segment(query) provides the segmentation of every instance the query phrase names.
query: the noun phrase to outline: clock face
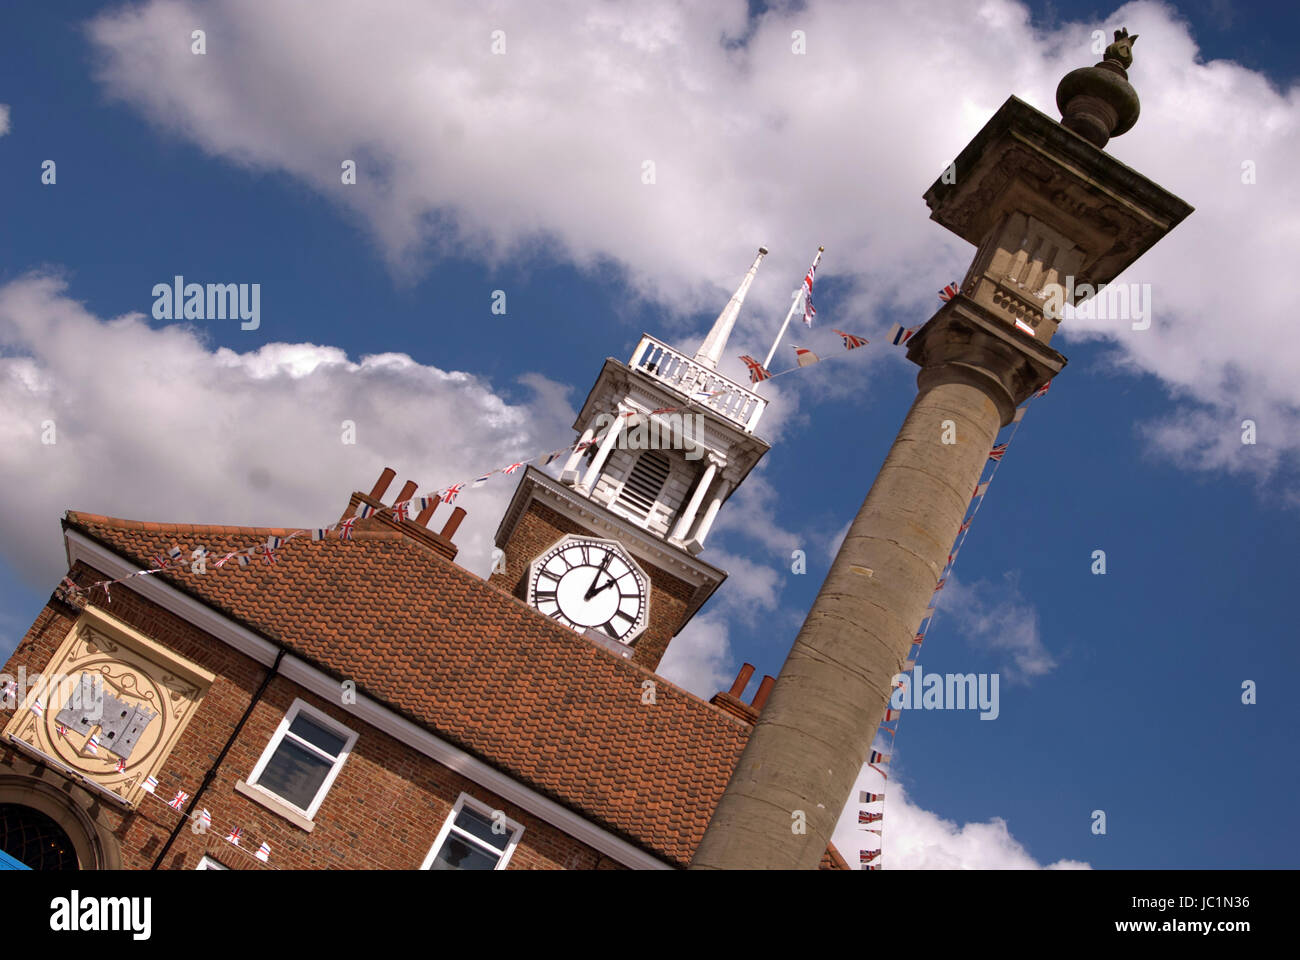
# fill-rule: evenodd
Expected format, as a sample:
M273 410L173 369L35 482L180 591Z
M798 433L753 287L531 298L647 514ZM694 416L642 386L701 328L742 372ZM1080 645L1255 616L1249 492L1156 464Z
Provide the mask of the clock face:
M645 628L648 608L648 583L644 574L616 542L582 538L566 538L532 562L529 584L529 602L541 613L580 632L593 629L610 638L628 643Z

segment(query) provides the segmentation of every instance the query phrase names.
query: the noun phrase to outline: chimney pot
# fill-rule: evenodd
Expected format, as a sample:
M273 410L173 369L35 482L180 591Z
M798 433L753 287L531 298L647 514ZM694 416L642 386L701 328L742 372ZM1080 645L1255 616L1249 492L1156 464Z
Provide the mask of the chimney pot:
M765 675L762 680L758 689L750 705L756 711L762 710L775 683L775 678L769 675Z
M736 678L729 691L729 695L738 698L740 697L748 683L755 669L754 665L744 662Z
M387 489L396 475L395 470L389 467L385 467L370 493L370 497L376 500L381 500Z
M444 539L451 540L466 514L465 508L457 506L454 510L440 534Z
M408 500L413 497L418 489L418 484L413 481L407 481L404 485L394 501L396 503Z
M431 499L429 504L415 519L415 523L421 526L427 526L428 522L441 501L441 496L434 495Z

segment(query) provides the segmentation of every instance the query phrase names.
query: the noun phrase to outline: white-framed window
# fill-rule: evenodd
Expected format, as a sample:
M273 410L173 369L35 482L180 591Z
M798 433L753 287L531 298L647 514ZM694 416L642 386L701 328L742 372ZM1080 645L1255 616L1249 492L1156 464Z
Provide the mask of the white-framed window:
M248 785L269 795L301 813L309 820L314 816L359 735L298 698L290 707L248 779Z
M519 841L523 828L520 824L505 818L503 812L496 810L462 792L420 869L445 870L504 870Z
M204 854L201 858L196 868L198 870L229 870L229 868L208 856Z

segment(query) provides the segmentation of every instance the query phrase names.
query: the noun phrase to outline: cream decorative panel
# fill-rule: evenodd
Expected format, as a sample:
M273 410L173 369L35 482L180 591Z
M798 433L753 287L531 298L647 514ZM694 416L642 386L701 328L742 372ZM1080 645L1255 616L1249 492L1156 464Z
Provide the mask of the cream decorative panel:
M213 681L215 675L161 645L96 606L87 606L39 678L28 677L29 690L22 691L23 699L5 731L98 783L133 804L141 800L145 778L157 775ZM32 709L38 699L43 709Z

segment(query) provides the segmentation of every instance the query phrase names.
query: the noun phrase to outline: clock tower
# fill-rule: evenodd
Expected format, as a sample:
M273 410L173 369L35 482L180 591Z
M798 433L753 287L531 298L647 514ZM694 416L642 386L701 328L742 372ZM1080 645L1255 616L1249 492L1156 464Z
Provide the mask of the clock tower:
M695 355L689 356L646 334L627 363L607 358L574 424L581 442L564 463L558 479L532 466L525 472L496 533L495 544L505 555L489 580L606 649L655 671L669 643L728 575L700 557L721 506L770 447L753 433L767 402L747 387L720 374L716 369L738 317L741 306L766 250L761 247L751 267Z

